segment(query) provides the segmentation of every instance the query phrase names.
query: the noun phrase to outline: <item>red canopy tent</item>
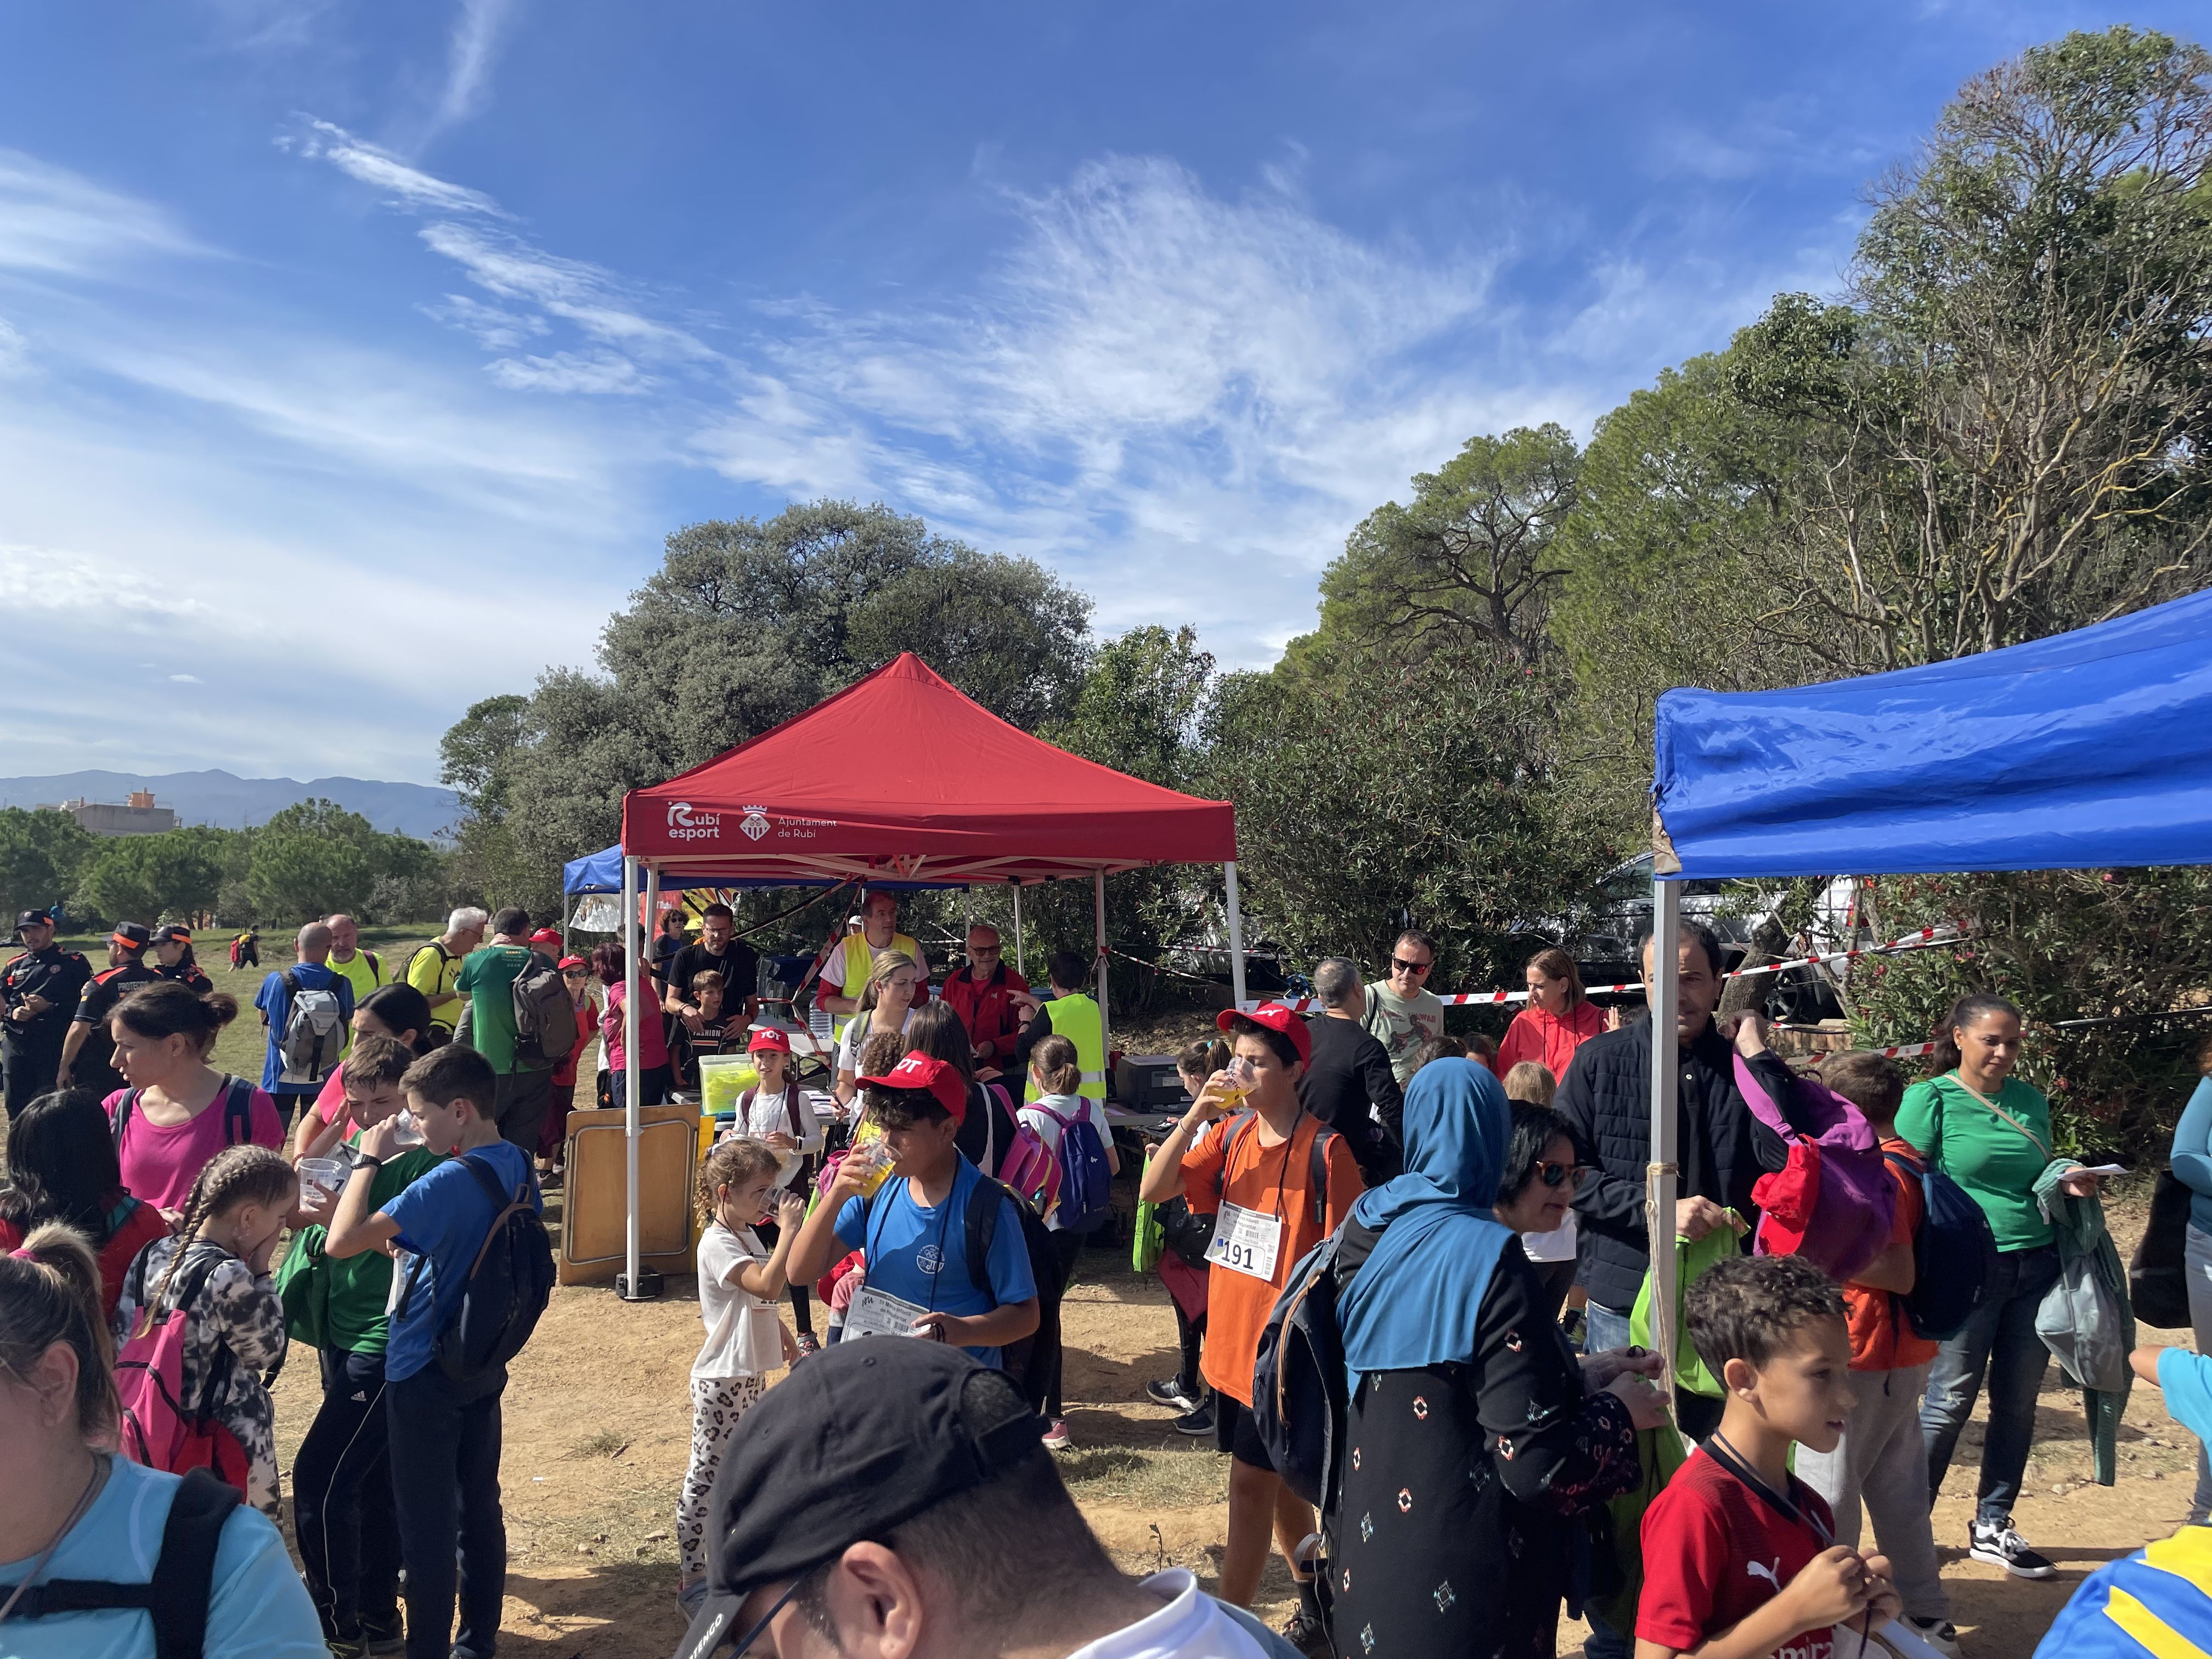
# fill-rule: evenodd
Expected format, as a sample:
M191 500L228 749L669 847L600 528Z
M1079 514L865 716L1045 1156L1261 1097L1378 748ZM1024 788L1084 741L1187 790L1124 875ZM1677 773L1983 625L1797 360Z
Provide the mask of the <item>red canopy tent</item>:
M998 719L908 653L813 708L665 783L629 792L623 801L622 842L629 1052L636 1053L641 948L635 935L641 888L652 911L664 872L751 881L896 880L1015 884L1091 877L1098 938L1098 1001L1107 1015L1104 876L1163 863L1220 863L1224 867L1234 998L1245 994L1232 805L1182 794L1069 754ZM641 1077L630 1069L625 1104L629 1118L629 1264L623 1294L640 1294L636 1144Z

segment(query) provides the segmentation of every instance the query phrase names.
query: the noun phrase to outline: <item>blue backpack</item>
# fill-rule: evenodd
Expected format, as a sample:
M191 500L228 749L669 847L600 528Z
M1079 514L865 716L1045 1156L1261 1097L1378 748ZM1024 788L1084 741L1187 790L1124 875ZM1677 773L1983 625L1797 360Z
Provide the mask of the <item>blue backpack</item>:
M1923 1218L1914 1240L1915 1281L1911 1292L1893 1297L1914 1333L1926 1340L1943 1341L1957 1335L1980 1306L1997 1266L1997 1251L1990 1225L1979 1206L1951 1179L1930 1163L1918 1169L1899 1153L1885 1152L1885 1160L1906 1178L1918 1178L1923 1200Z
M1060 1127L1058 1156L1061 1174L1057 1212L1062 1231L1087 1233L1105 1225L1112 1218L1110 1198L1111 1175L1103 1139L1085 1109L1070 1120L1039 1102L1031 1103L1031 1109L1043 1112Z

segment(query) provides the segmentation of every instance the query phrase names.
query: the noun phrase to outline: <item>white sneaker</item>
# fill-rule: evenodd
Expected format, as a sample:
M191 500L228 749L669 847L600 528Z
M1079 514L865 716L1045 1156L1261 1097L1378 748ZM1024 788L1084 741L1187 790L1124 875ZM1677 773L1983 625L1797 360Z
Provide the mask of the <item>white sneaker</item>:
M1946 1620L1923 1620L1907 1616L1901 1622L1911 1631L1948 1659L1961 1659L1955 1625Z
M1969 1559L2000 1566L2014 1576L2039 1580L2056 1577L2056 1565L2027 1545L2008 1516L1999 1521L1987 1522L1977 1519L1971 1527Z

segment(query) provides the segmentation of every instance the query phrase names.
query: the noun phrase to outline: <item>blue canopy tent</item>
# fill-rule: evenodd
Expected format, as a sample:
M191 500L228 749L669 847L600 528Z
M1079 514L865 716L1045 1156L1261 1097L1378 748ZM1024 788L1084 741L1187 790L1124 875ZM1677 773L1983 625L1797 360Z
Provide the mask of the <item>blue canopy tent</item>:
M622 893L623 853L618 843L599 853L568 861L564 866L563 894L568 896ZM659 884L664 890L702 888L744 889L832 887L845 884L830 878L777 877L765 878L756 874L672 871L664 874ZM896 890L961 889L966 883L871 879L868 886Z
M1675 939L1682 879L2181 865L2212 863L2212 592L2204 592L2065 635L1914 669L1768 692L1731 694L1675 689L1657 702L1655 754L1655 933ZM1655 1065L1647 1214L1654 1237L1674 1206L1677 1069ZM1658 950L1649 990L1651 1017L1662 1030L1675 1023L1678 951ZM1674 1252L1654 1251L1655 1304L1672 1316ZM1655 1344L1673 1354L1671 1328Z

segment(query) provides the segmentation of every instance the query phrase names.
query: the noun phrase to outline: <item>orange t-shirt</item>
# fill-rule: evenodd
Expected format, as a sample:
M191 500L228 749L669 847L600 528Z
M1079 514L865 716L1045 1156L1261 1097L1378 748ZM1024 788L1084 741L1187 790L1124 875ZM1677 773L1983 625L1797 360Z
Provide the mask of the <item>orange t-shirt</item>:
M1325 1149L1327 1188L1320 1222L1315 1220L1311 1188L1313 1139L1322 1126L1303 1112L1286 1142L1263 1146L1257 1116L1237 1124L1233 1118L1217 1121L1185 1154L1181 1170L1184 1198L1194 1210L1214 1212L1223 1201L1282 1219L1273 1279L1264 1279L1213 1263L1208 1267L1207 1320L1201 1372L1212 1387L1249 1406L1259 1342L1277 1297L1295 1263L1335 1229L1364 1188L1357 1165L1341 1134L1334 1135Z
M1891 1292L1846 1283L1843 1289L1851 1346L1850 1369L1863 1372L1914 1367L1932 1360L1941 1345L1916 1335L1897 1310ZM1923 1218L1923 1202L1917 1174L1909 1177L1891 1164L1887 1170L1899 1189L1894 1222L1888 1245L1911 1244ZM1884 1152L1903 1154L1917 1171L1923 1162L1918 1152L1907 1142L1893 1136L1881 1141Z

